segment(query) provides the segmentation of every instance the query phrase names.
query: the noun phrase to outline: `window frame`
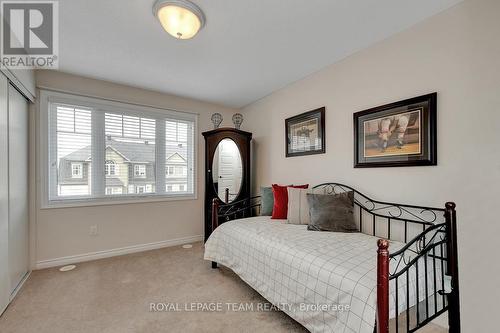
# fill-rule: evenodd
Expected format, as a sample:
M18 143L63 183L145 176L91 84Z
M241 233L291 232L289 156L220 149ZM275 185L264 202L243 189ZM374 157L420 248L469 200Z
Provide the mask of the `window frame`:
M39 167L36 173L39 181L40 209L71 207L108 205L165 201L198 200L198 144L199 140L198 125L199 114L192 112L181 111L152 106L125 102L94 97L77 95L64 92L41 89L37 105L38 109L37 120L39 127L38 153ZM115 113L143 117L151 117L155 119L160 119L162 123L169 118L176 121L187 121L193 123L192 148L192 161L187 165L193 169L192 183L193 193L175 193L164 191L163 193L127 194L116 196L105 195L105 181L101 185L103 193L99 196L79 196L50 199L54 197L54 186L50 183L52 179L57 179L57 162L51 162L50 157L54 156L53 145L49 144L56 131L50 132L50 123L54 124L54 113L48 109L54 107L54 104L64 104L92 109L97 114L101 114L103 120L105 113ZM160 152L160 149L164 150L165 143L161 143L161 133L156 139L156 161L163 161L165 153ZM155 168L155 179L162 177L165 182L165 174L166 162L161 166ZM102 178L105 178L105 156L103 156ZM156 181L157 189L166 186L160 181ZM104 121L98 125L104 131ZM165 141L165 133L163 129L163 141ZM92 136L97 135L93 129Z

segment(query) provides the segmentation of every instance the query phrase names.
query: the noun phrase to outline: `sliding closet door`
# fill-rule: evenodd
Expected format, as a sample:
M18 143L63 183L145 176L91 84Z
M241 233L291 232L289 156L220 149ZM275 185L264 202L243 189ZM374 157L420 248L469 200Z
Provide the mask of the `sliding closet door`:
M8 160L6 157L8 153L8 110L7 99L8 85L6 77L0 74L0 156L3 158L0 158L0 314L3 312L8 304L11 291L9 271L8 246Z
M15 290L28 272L29 267L28 212L28 104L27 100L13 87L9 86L8 102L9 124L9 237L9 264L11 292Z

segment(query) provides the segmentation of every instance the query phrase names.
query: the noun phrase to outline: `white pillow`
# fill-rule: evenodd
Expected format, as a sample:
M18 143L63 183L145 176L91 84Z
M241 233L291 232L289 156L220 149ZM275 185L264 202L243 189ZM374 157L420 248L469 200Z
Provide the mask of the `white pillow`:
M310 222L309 205L307 199L307 193L309 193L309 189L303 189L288 187L288 204L287 223L292 224L301 224L308 225Z

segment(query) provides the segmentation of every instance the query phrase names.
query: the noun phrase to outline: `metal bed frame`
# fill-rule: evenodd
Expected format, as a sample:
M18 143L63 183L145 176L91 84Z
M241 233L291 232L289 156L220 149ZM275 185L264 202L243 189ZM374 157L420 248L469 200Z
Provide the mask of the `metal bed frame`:
M349 186L337 183L323 183L312 188L312 192L333 195L354 191L354 205L360 232L378 237L377 264L377 309L375 330L377 333L400 332L415 332L448 310L449 333L460 333L459 287L456 220L456 205L452 202L447 202L444 208L436 208L376 201ZM260 196L256 196L226 204L217 199L212 200L212 231L226 221L258 215L260 208ZM411 309L407 301L406 309L399 315L398 292L394 295L397 319L389 321L389 282L393 280L397 292L398 288L398 280L406 279L406 299L409 300L410 290L409 278L411 274L415 274L416 285L414 289L417 304ZM406 243L404 247L394 252L389 252L389 240L397 240ZM419 269L423 269L425 288L424 295L419 295L418 277ZM428 260L432 260L432 269L429 270ZM212 262L212 267L216 268L218 263ZM436 272L436 267L440 267L440 274Z

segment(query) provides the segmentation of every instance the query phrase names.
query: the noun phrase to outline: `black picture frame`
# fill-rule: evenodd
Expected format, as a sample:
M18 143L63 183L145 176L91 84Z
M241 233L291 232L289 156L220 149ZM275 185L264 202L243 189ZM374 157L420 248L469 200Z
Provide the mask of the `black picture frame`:
M437 92L432 93L372 108L354 113L353 117L354 127L354 168L425 166L437 165Z
M325 106L317 109L310 111L285 119L285 137L286 157L304 156L307 155L322 154L326 152L325 129ZM292 131L299 126L303 126L303 130L308 131L311 133L315 133L314 135L317 140L315 146L310 145L301 147L293 147ZM308 133L302 137L310 139L309 133Z

